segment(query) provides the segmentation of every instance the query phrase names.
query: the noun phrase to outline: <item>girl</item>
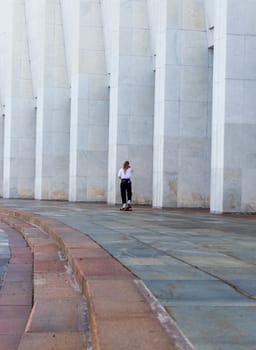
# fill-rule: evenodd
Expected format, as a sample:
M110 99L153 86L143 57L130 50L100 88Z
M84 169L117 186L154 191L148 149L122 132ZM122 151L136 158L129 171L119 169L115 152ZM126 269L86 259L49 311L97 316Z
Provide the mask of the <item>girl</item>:
M128 160L123 163L123 167L119 170L118 175L121 181L120 186L121 196L122 202L122 206L119 210L131 210L132 189L131 176L133 171ZM128 201L125 200L128 199Z

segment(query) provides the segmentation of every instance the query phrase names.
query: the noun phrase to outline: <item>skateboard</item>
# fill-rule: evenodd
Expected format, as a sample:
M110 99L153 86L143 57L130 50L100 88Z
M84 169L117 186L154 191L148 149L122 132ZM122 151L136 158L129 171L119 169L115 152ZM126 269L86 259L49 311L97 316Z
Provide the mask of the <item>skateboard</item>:
M128 204L125 209L125 211L132 211L132 209L131 205Z
M132 211L132 209L131 205L128 205L124 208L120 208L120 211Z

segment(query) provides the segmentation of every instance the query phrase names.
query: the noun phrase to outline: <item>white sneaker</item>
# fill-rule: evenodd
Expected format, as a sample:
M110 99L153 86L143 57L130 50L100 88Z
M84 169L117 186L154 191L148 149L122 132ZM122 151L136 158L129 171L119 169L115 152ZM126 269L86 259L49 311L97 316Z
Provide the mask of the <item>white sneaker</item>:
M119 209L121 210L125 210L126 208L126 204L123 204L121 208Z

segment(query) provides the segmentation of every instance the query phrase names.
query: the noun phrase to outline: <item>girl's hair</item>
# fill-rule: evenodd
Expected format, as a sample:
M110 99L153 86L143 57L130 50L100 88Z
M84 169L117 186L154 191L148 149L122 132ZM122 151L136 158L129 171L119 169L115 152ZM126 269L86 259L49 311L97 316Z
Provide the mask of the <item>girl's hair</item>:
M123 164L124 173L125 172L126 172L127 169L130 168L130 164L129 161L125 161Z

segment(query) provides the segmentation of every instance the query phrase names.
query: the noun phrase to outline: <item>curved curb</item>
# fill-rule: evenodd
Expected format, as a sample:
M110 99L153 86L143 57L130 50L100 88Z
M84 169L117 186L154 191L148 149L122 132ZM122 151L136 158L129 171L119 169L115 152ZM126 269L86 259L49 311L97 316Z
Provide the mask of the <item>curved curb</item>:
M15 304L21 300L24 304L24 293L20 292L21 286L23 286L24 269L30 267L30 287L27 292L30 297L30 305L29 312L25 312L24 308L19 311L24 313L25 321L22 329L14 344L12 340L5 337L5 344L8 340L8 346L0 344L0 348L4 350L15 350L40 349L49 350L53 349L60 350L84 350L89 343L90 338L86 328L87 321L84 316L87 310L87 306L79 288L74 282L71 275L68 271L65 260L60 251L58 244L46 234L38 228L23 221L22 219L8 215L1 215L1 221L14 228L17 236L26 243L18 232L21 232L31 249L27 248L30 252L30 265L28 266L28 260L23 252L22 259L26 258L27 265L18 266L19 270L19 281L16 285L17 290L15 294L13 293L15 300L10 301ZM18 264L21 259L15 250L12 255L12 260ZM16 327L11 327L16 334ZM8 280L7 276L4 281Z
M88 236L56 220L9 208L0 208L0 213L21 219L41 229L59 244L72 269L76 279L88 301L92 338L92 345L94 350L146 350L190 350L195 349L179 330L166 312L164 319L158 316L160 305L156 306L158 301L150 302L149 292L142 291L141 284L131 272ZM26 229L17 225L14 227L26 237Z

